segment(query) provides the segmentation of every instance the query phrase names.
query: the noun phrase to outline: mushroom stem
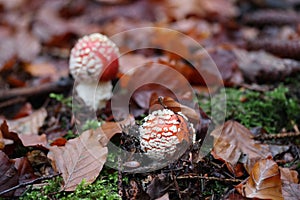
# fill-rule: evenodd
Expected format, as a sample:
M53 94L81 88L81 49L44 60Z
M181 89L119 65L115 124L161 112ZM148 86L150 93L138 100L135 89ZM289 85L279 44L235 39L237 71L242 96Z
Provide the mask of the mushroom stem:
M78 95L85 103L88 106L94 109L95 110L105 107L107 100L111 99L112 93L112 89L113 87L111 81L104 82L100 82L96 81L98 82L80 82L75 88Z

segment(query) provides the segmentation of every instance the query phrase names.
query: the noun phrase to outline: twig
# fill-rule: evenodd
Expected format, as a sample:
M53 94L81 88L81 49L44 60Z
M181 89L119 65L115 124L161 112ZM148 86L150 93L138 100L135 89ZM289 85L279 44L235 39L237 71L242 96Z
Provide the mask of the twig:
M0 103L0 108L2 108L6 107L11 106L18 103L22 103L26 101L26 98L22 97L17 97L13 99L10 99L6 101Z
M178 179L199 179L212 180L226 182L232 182L239 183L243 181L244 180L236 179L228 179L224 178L212 177L203 176L195 175L182 175L175 178Z
M300 136L300 132L296 133L298 132L289 132L285 133L271 134L269 134L260 135L253 137L253 138L257 140L264 140L279 139L294 137L298 137Z
M176 190L178 194L180 200L181 199L182 199L181 193L179 187L178 183L176 179L176 177L173 173L172 171L172 176Z
M19 96L25 97L43 94L45 93L56 92L61 92L66 90L67 89L72 88L70 87L74 84L73 83L70 79L65 79L67 80L61 80L57 82L49 83L35 86L31 87L18 88L6 90L0 90L0 101L16 97L21 97Z
M25 186L33 184L40 181L51 179L60 175L61 174L56 174L52 175L40 177L36 179L26 182L21 183L17 185L6 190L0 192L0 196L4 194L12 191Z

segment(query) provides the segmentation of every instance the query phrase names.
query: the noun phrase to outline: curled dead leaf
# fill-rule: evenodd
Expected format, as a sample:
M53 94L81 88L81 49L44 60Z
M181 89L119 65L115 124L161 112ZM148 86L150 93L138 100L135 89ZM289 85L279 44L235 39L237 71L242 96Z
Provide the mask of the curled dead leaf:
M251 171L249 179L243 187L243 190L242 195L248 198L271 199L283 199L282 193L282 189L281 185L282 183L280 177L280 173L279 168L275 161L274 161L270 158L266 158L268 159L263 159L256 162Z
M242 157L244 158L242 162L243 162L244 166L248 173L249 173L256 162L261 159L267 157L272 153L270 153L268 145L264 144L260 144L253 140L253 136L251 132L245 127L239 123L235 121L231 120L232 121L227 121L224 125L219 127L214 130L211 134L214 138L214 146L212 152L213 156L217 159L224 160L229 170L235 173L235 167Z

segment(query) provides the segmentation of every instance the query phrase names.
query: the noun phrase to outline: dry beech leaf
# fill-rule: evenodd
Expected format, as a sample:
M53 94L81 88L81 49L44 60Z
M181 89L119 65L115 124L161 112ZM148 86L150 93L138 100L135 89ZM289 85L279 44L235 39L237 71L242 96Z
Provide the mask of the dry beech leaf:
M51 63L33 63L25 66L25 70L33 76L39 76L37 77L44 76L57 76L57 72L55 66Z
M269 158L265 159L263 159L258 161L253 167L250 173L250 176L243 188L243 195L248 198L273 199L283 199L282 194L282 189L281 185L282 183L280 177L280 173L279 168L275 161Z
M47 116L47 112L44 107L40 109L35 111L30 115L26 117L21 118L16 120L8 120L7 122L9 126L11 131L14 131L21 134L34 135L38 134L38 129L43 125L44 121Z
M45 147L47 146L48 142L47 143L47 138L45 134L39 135L32 135L20 134L18 135L22 142L24 146L30 146L41 145Z
M74 191L77 185L81 183L84 178L87 183L92 183L97 177L102 169L103 166L106 161L108 151L106 145L108 141L103 134L100 128L96 130L89 130L82 133L78 138L72 139L67 142L64 147L59 147L55 146L51 147L48 156L52 161L53 168L61 173L64 180L64 184L63 189L66 191ZM99 141L103 137L102 144Z
M291 183L297 183L299 182L298 177L298 172L295 170L290 169L288 168L284 168L280 167L279 169L280 169L281 180L284 182Z
M282 189L282 194L284 198L284 199L293 200L297 200L299 199L300 189L300 184L298 184L299 180L298 177L298 173L296 170L292 170L288 168L284 168L280 167L279 170L280 168L281 181L283 182Z
M150 103L150 107L154 111L157 106L157 109L162 109L162 106L164 106L171 110L175 112L180 112L184 114L186 116L193 121L199 121L199 113L198 113L193 109L187 106L181 104L170 97L163 97L165 98L161 98L161 103L164 105L160 105L159 99L157 98L156 98L151 102Z
M282 189L282 194L284 198L284 199L289 200L299 200L300 188L300 184L292 183L288 184L283 184Z
M235 171L234 169L238 162L243 155L245 161L243 162L244 166L248 173L250 172L254 164L260 159L265 158L271 154L268 145L258 143L252 139L253 135L248 129L236 121L230 120L225 123L224 126L221 126L215 129L211 134L214 138L214 146L212 152L213 156L217 159L224 160L229 170L234 173Z

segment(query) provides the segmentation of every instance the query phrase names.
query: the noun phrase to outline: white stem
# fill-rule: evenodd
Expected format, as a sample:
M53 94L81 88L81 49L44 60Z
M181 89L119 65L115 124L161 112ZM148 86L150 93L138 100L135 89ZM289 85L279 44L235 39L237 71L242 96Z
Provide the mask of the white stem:
M83 82L84 83L80 83L76 86L76 90L79 97L84 101L86 105L94 109L95 110L105 107L107 100L111 99L112 93L112 89L113 87L110 81L106 82L102 82L98 83L98 82L87 83Z

